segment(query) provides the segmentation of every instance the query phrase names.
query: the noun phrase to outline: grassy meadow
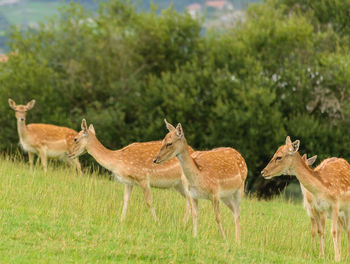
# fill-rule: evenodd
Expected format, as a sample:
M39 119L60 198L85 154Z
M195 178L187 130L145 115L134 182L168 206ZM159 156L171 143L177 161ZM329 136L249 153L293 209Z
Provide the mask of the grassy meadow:
M312 249L309 220L300 203L285 202L282 198L269 201L259 201L253 198L245 198L241 207L241 244L236 244L234 237L234 224L233 217L227 208L221 205L222 219L228 238L225 242L221 239L210 202L202 200L199 205L198 237L192 238L191 221L184 225L183 220L185 208L185 200L172 190L153 190L154 203L160 222L154 223L150 213L144 202L140 189L136 187L132 194L126 221L121 224L120 219L123 194L123 185L96 174L85 174L81 177L72 172L70 168L51 164L46 176L38 164L32 174L28 164L20 160L13 160L8 157L2 157L0 163L0 263L169 263L317 263L332 262L334 255L330 234L329 219L327 223L325 259L319 259L317 250ZM346 261L346 241L343 233L342 260Z

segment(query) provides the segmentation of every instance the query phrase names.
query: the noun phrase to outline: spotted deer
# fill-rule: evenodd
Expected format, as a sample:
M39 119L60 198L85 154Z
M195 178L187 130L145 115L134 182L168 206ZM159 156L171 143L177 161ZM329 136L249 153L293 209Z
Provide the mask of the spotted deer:
M241 198L244 192L244 184L248 171L245 161L239 152L232 148L226 147L217 148L207 151L199 151L195 152L191 155L181 124L179 123L176 128L164 120L169 131L163 140L158 154L153 161L158 164L162 164L176 156L180 163L184 175L188 181L189 189L189 193L193 200L192 212L193 216L193 234L197 234L197 199L207 199L212 201L217 223L222 236L225 240L225 233L222 227L219 206L220 200L231 210L235 218L236 240L239 241L240 237L240 206Z
M305 189L314 196L308 202L310 205L310 212L315 211L317 221L321 221L321 233L324 228L324 221L329 214L332 222L331 231L332 235L336 261L340 261L341 257L340 251L341 247L341 226L343 225L347 232L348 240L348 250L350 254L350 172L350 166L348 162L341 158L332 158L324 161L314 169L310 168L298 152L300 143L299 139L293 142L287 136L285 144L279 147L271 160L261 173L266 180L289 172L296 176ZM323 254L324 248L324 235L321 235L321 254Z
M329 217L327 206L325 208L323 199L318 199L310 192L300 183L301 190L303 195L303 204L306 211L311 221L311 229L312 239L314 250L316 247L316 242L315 237L316 229L319 236L320 242L320 256L324 258L325 238L325 225L327 216ZM308 159L307 158L306 153L302 157L303 161L310 167L316 160L317 156L314 156ZM340 210L338 220L338 224L339 228L345 227L344 222L345 221L344 216L344 212ZM329 158L324 160L323 160L319 166L314 169L316 170L321 168L330 161L332 161L337 158Z
M69 128L47 124L30 124L26 125L26 113L33 108L35 104L35 100L32 100L25 105L17 105L12 99L8 99L9 105L15 112L15 114L17 121L17 129L21 145L24 151L28 152L30 166L31 172L33 169L34 154L38 154L40 157L43 169L47 173L47 158L57 158L65 161L71 165L75 165L77 170L81 175L81 166L77 158L72 160L68 158L68 154L71 150L74 142L74 138L78 133L74 130Z
M152 202L151 187L166 189L172 188L187 199L187 206L184 221L187 221L190 211L190 198L187 194L187 190L184 186L186 182L182 175L181 169L176 159L172 159L160 166L153 164L152 159L161 145L161 141L156 141L140 143L133 143L119 150L110 150L103 146L96 136L95 129L91 123L88 129L85 118L81 124L81 130L74 140L75 142L73 150L69 157L73 158L78 157L86 152L90 154L101 166L112 172L115 178L125 185L123 209L122 208L121 221L125 221L128 205L133 187L137 185L141 187L146 203L150 209L155 222L158 220ZM193 152L192 148L188 147L189 154Z

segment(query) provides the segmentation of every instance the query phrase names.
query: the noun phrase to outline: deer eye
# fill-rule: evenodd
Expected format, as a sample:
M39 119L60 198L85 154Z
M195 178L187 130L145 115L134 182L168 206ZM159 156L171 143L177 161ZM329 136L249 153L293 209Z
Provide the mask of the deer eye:
M277 161L282 159L283 158L279 156L278 158L277 156L275 160Z
M171 143L167 143L166 145L166 149L167 148L173 144Z
M74 138L74 142L77 142L79 140L76 138Z

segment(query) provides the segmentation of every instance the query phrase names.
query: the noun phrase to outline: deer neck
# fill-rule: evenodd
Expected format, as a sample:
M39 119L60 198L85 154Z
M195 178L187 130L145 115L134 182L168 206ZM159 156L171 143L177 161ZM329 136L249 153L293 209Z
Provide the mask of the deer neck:
M97 138L94 134L90 133L89 136L89 141L86 147L88 153L102 166L107 169L111 171L114 171L114 167L119 164L119 151L115 151L108 149L104 146L102 144Z
M27 127L24 119L24 121L19 121L21 120L17 119L17 128L18 134L21 140L25 139L27 134Z
M199 170L195 162L191 156L189 151L188 146L186 139L184 139L184 144L183 149L180 153L176 155L180 163L182 170L190 185L197 185L197 175L199 174Z
M297 178L304 188L313 194L313 195L318 196L322 193L326 193L327 189L318 173L308 167L302 159L299 153L295 153L296 156L294 160L292 165L292 169Z

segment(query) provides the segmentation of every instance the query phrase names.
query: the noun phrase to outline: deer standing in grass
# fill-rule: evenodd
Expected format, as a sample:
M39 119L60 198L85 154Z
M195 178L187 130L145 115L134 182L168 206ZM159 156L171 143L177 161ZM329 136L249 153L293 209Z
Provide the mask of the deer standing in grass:
M165 137L158 154L153 161L159 165L176 156L180 162L182 170L189 184L189 193L192 198L193 203L192 207L194 235L197 235L197 203L196 199L208 199L212 201L217 223L219 227L222 237L225 238L225 234L221 222L219 206L220 200L231 210L235 218L236 240L239 241L240 237L240 204L244 191L244 184L248 170L244 159L235 149L227 147L217 148L207 151L198 151L192 154L189 152L188 145L180 122L176 128L164 120L169 132Z
M151 187L162 188L172 188L187 199L187 206L184 219L186 222L190 211L191 202L185 187L182 181L183 179L181 169L176 159L171 160L161 166L154 165L152 161L154 156L161 145L160 141L147 142L141 143L133 143L119 150L110 150L103 146L96 136L94 128L91 123L88 129L85 119L83 119L81 125L81 130L75 139L75 145L70 157L74 158L87 152L102 166L113 173L114 177L125 184L124 201L121 217L122 222L125 218L131 193L134 185L140 185L146 202L151 211L154 221L158 220L154 209L152 203ZM192 148L188 147L189 154L193 152Z
M268 179L290 172L295 175L303 186L314 197L309 201L312 204L311 209L316 209L316 213L320 213L320 218L315 218L322 223L321 230L324 230L324 223L328 213L331 217L332 224L331 229L333 240L336 261L340 261L341 256L340 252L341 246L341 226L343 225L347 232L348 240L348 251L350 255L350 165L346 160L339 158L332 158L324 161L314 169L311 169L303 159L298 152L300 141L291 142L288 136L284 145L280 146L267 166L261 171L263 178ZM324 246L324 234L321 238L321 254L323 254Z
M330 216L328 213L328 207L322 199L318 198L318 199L310 192L300 183L301 190L303 195L303 204L306 211L311 221L311 229L312 239L314 250L316 247L315 233L316 229L320 239L320 256L322 257L324 256L325 240L325 227L327 215L329 218ZM302 157L303 161L310 167L316 160L317 156L314 156L308 159L307 158L306 153ZM345 221L344 216L344 212L340 211L338 218L338 224L339 228L345 227L344 222ZM328 163L336 160L336 158L330 158L322 161L315 169L317 171Z
M326 217L323 211L317 210L319 209L317 201L313 195L300 183L300 185L303 197L303 205L311 221L311 229L312 241L314 249L316 248L315 231L317 230L318 233L320 238L320 255L323 256L324 252L324 237L325 223ZM306 154L305 153L302 157L303 161L309 166L313 166L311 165L316 161L317 157L318 156L314 156L308 159Z
M38 154L40 157L43 169L47 173L47 157L61 159L76 167L77 171L81 174L81 167L77 158L72 160L68 158L68 154L71 150L74 142L74 138L78 133L72 129L65 127L58 126L47 124L32 124L26 125L26 117L27 111L31 110L34 106L35 100L31 101L25 105L17 105L12 99L8 99L9 105L15 112L17 123L17 128L21 146L28 154L31 172L33 169L34 154Z

